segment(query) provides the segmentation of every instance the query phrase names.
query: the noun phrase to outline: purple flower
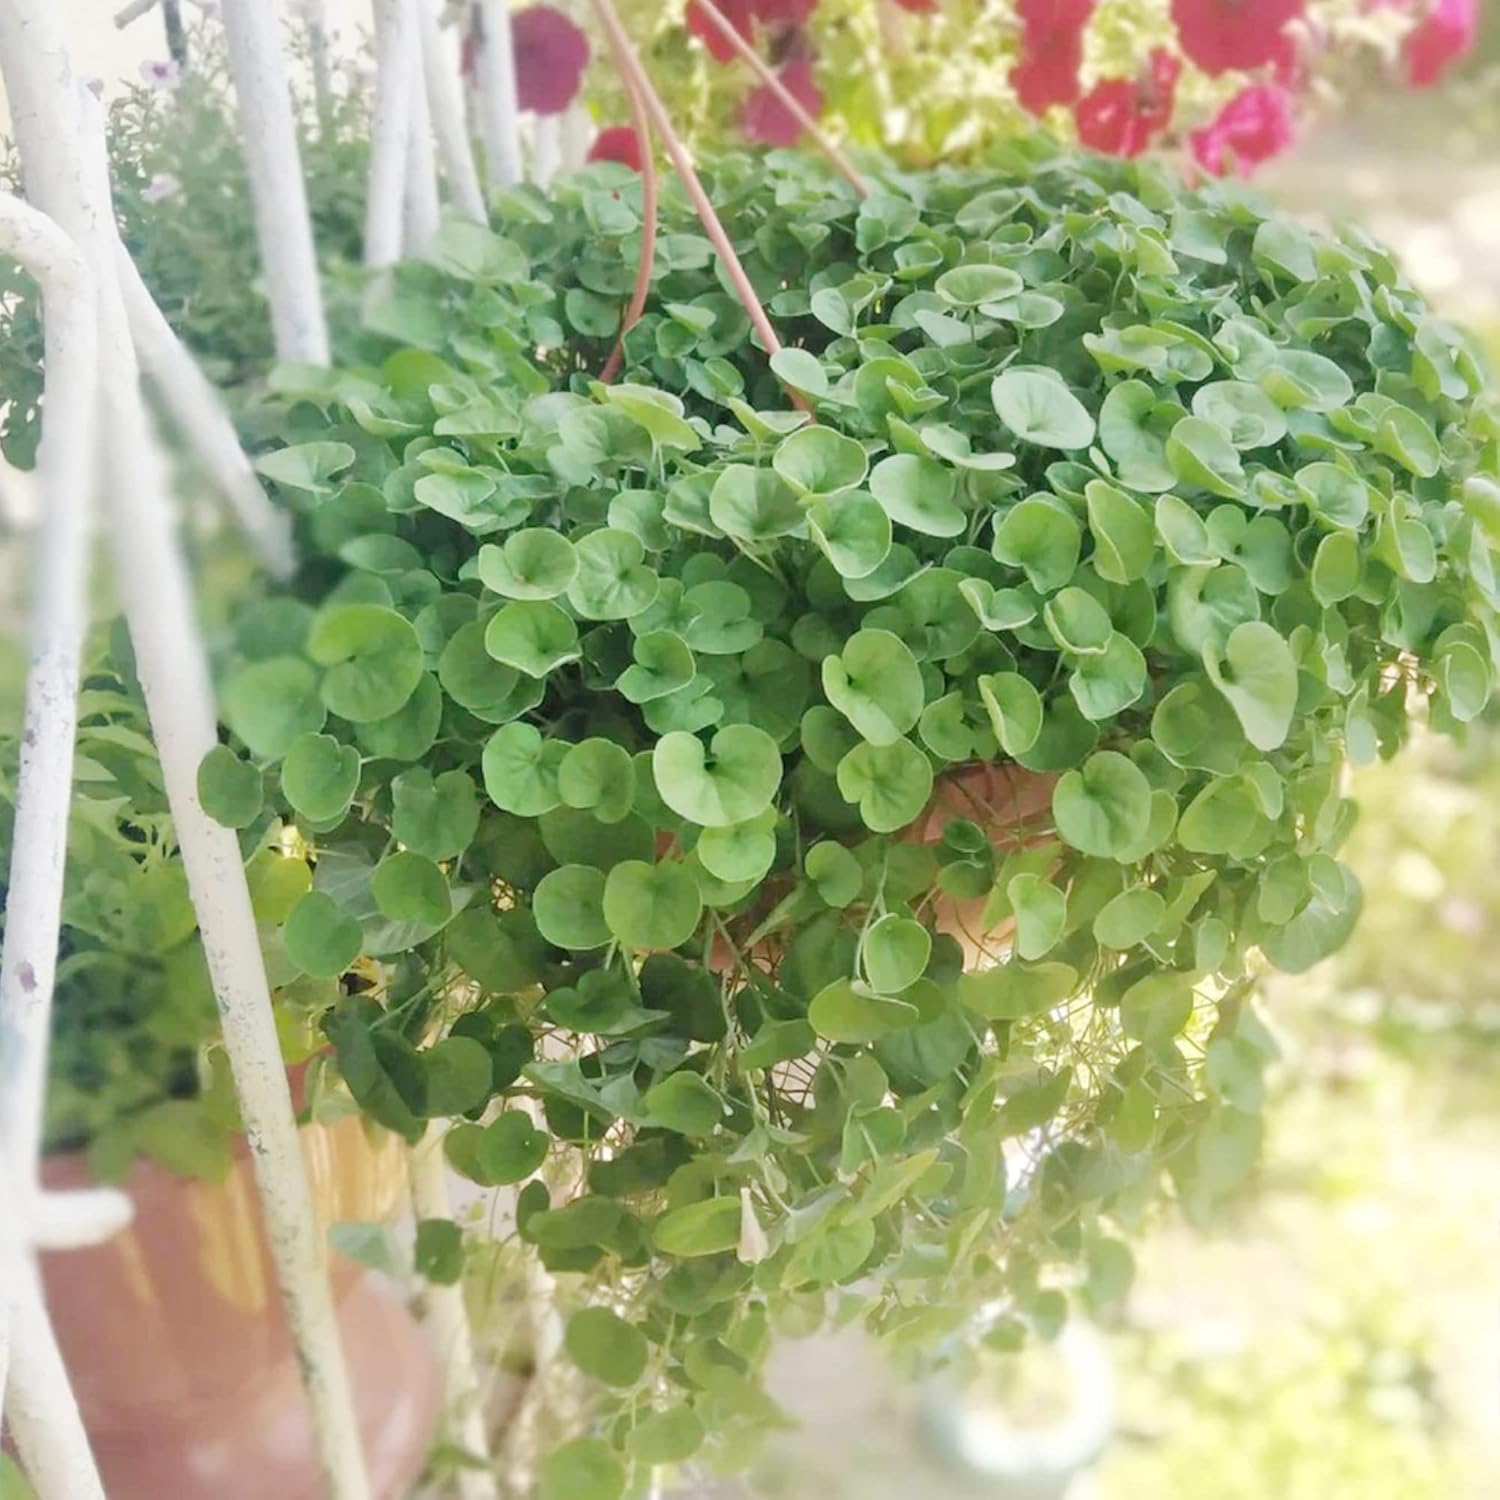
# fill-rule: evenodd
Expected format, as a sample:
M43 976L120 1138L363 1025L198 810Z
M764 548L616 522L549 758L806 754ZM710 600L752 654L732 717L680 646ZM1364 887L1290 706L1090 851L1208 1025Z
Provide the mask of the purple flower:
M145 60L140 66L140 74L144 82L150 87L157 90L170 91L176 88L180 81L180 65L174 60Z

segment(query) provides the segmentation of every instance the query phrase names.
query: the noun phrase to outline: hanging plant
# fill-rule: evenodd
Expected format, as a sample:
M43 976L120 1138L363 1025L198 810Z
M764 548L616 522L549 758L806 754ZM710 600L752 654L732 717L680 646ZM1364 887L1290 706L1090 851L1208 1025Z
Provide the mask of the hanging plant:
M1200 1215L1234 1192L1254 1165L1267 1038L1248 999L1259 966L1301 971L1341 945L1359 913L1359 887L1336 856L1353 818L1342 769L1397 750L1420 703L1435 727L1458 734L1489 700L1495 661L1496 424L1466 340L1430 315L1379 245L1282 221L1232 185L1188 194L1155 166L1068 157L1035 143L989 167L882 176L868 200L795 154L717 162L710 193L786 345L767 362L678 194L667 193L646 315L625 334L619 383L594 379L616 340L641 232L639 176L613 162L502 202L500 233L454 222L372 314L358 365L277 373L260 470L296 515L307 558L295 590L242 610L220 667L227 745L203 764L201 799L254 849L294 825L310 851L313 884L268 937L277 974L364 977L322 1020L345 1084L369 1115L414 1140L432 1118L451 1119L449 1161L483 1186L516 1184L519 1236L568 1287L567 1355L596 1382L598 1428L559 1447L543 1471L548 1496L617 1496L632 1466L741 1455L775 1415L755 1381L771 1332L856 1308L897 1352L923 1349L998 1302L1008 1331L1056 1326L1069 1267L1118 1294L1130 1264L1116 1231L1163 1187Z

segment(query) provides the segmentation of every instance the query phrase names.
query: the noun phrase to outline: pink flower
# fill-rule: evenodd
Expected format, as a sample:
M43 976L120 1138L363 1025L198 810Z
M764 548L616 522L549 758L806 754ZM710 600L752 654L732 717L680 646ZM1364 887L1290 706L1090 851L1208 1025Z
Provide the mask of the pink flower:
M154 175L141 193L142 202L154 204L168 200L176 196L181 192L182 186L180 179L172 173L163 172Z
M1023 24L1020 59L1011 72L1010 81L1024 109L1039 116L1052 104L1070 104L1079 97L1079 74L1083 53L1083 36L1096 0L1020 0L1017 13Z
M544 114L562 113L577 95L589 56L589 46L585 35L569 18L551 6L537 3L514 13L512 20L518 107Z
M937 9L937 0L894 0L900 8L912 13L931 13Z
M588 154L589 162L604 161L617 162L632 168L638 172L642 170L643 158L640 140L634 127L627 125L613 125L605 128L599 132Z
M1307 0L1172 0L1172 12L1184 54L1210 74L1257 68L1275 59L1283 30L1289 22L1303 14Z
M180 82L180 65L174 60L144 60L140 65L140 75L145 83L153 89L164 91L174 90Z
M756 18L769 25L803 26L816 8L818 0L751 0L750 9Z
M1429 87L1436 83L1451 65L1470 51L1476 38L1479 20L1479 0L1436 0L1405 39L1404 55L1409 83L1418 87Z
M744 106L742 128L747 139L774 146L788 147L796 144L802 133L801 124L768 86L760 85L750 93ZM819 115L824 99L814 77L811 58L793 57L780 68L778 76L783 84L812 116Z
M1192 134L1193 154L1200 165L1211 174L1224 175L1232 170L1247 176L1252 168L1286 148L1294 140L1295 128L1291 94L1275 85L1250 85L1241 90L1208 126Z
M1151 52L1146 72L1134 79L1112 79L1099 82L1074 108L1080 141L1092 149L1117 156L1135 157L1170 123L1181 62L1175 55L1160 47Z

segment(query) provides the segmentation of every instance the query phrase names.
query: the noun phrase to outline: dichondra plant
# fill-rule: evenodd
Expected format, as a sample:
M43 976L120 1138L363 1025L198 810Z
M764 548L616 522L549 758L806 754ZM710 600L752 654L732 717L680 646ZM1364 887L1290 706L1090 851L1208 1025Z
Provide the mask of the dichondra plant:
M202 764L200 796L257 861L273 978L321 1012L338 1071L362 1109L412 1139L445 1118L449 1161L481 1185L517 1185L516 1234L565 1284L567 1356L595 1381L594 1426L559 1446L543 1470L548 1495L613 1500L638 1468L692 1457L735 1465L776 1414L755 1380L771 1334L857 1311L898 1352L931 1348L991 1307L996 1339L1056 1326L1071 1276L1104 1303L1129 1281L1124 1228L1164 1189L1200 1214L1234 1190L1253 1164L1267 1036L1249 1000L1258 964L1300 971L1339 946L1359 912L1359 888L1336 856L1353 818L1342 770L1398 748L1420 702L1437 728L1458 733L1488 701L1496 656L1497 433L1474 356L1366 237L1298 227L1232 185L1185 193L1153 166L1064 157L1035 144L983 168L880 176L867 201L801 157L723 158L707 174L716 204L786 346L768 362L675 189L668 187L647 315L625 335L622 379L600 384L640 247L640 180L605 163L542 195L509 193L496 231L449 223L428 262L402 267L353 364L336 371L282 367L260 413L263 473L296 514L306 560L293 590L244 607L221 651L225 742ZM458 1233L426 1225L429 1272L459 1275Z

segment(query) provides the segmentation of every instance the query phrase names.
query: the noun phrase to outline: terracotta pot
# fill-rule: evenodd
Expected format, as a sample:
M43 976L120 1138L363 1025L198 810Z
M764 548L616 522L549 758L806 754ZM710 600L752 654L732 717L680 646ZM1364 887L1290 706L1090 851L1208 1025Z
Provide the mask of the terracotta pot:
M262 1225L248 1151L241 1142L225 1181L214 1183L181 1178L150 1162L138 1162L123 1185L135 1204L134 1222L116 1238L98 1247L43 1256L42 1271L54 1325L110 1500L314 1500L325 1493L309 1415ZM384 1500L406 1495L422 1468L440 1413L439 1375L432 1350L406 1309L372 1274L332 1254L331 1281L374 1492ZM323 1231L333 1222L387 1219L400 1200L406 1167L400 1142L391 1135L372 1143L358 1117L308 1127L300 1132L314 1200ZM48 1157L43 1174L49 1187L77 1186L92 1181L81 1154Z

